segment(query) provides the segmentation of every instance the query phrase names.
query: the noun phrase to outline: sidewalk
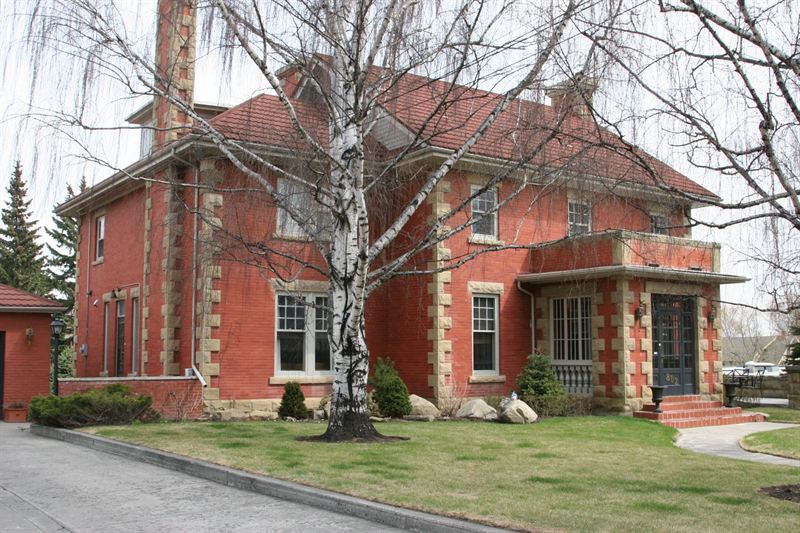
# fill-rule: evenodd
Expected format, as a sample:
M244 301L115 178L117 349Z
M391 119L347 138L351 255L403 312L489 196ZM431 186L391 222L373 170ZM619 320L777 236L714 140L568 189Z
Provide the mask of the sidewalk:
M739 441L744 437L749 434L786 428L797 427L796 424L759 422L750 423L682 429L676 443L679 447L699 453L771 464L800 467L800 460L789 459L766 454L756 453L746 451L739 446Z

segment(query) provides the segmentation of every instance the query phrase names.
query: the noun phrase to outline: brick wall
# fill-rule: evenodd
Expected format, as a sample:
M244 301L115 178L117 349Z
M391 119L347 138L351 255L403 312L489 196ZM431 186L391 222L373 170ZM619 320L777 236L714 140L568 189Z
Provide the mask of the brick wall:
M150 394L153 399L153 408L159 412L165 418L170 420L191 419L198 419L202 414L202 386L197 378L171 377L158 378L151 377L149 378L91 378L63 379L59 380L59 396L68 396L76 392L104 387L112 383L120 383L131 387L133 392L137 394Z
M33 396L48 394L51 356L50 347L50 326L51 318L50 314L18 313L0 313L0 330L5 332L4 382L3 393L0 403L7 405L14 402L21 402L28 404ZM28 342L24 331L29 328L33 329L32 341Z

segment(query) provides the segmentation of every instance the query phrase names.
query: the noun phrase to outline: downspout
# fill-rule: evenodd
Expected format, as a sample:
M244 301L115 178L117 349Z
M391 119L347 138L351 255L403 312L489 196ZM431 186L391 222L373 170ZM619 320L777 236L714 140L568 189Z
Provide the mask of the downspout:
M86 299L85 308L84 335L82 346L85 346L85 353L81 353L84 363L84 375L88 373L89 343L89 318L92 292L90 284L92 245L92 235L93 223L91 211L87 210L85 215L87 219L86 244L86 264L85 268L86 272L86 280L85 295ZM79 353L81 351L79 346Z
M193 223L192 270L191 336L191 347L190 358L191 368L194 374L200 382L202 387L207 387L207 383L196 365L196 327L197 279L198 270L197 265L198 260L199 204L199 162L194 162L194 206Z
M526 294L530 297L530 313L531 319L530 323L531 335L531 354L536 353L535 317L535 298L533 293L523 288L521 281L517 280L516 285L519 291Z

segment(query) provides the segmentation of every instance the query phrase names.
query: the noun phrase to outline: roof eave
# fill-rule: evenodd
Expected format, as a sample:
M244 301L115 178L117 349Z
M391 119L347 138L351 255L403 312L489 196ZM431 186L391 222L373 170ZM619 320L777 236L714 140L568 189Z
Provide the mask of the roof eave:
M66 307L34 306L0 306L0 313L43 313L56 314L66 312Z
M54 210L55 214L61 216L80 216L89 204L95 207L98 200L115 194L115 189L119 189L122 185L135 180L134 174L141 174L155 169L191 148L195 141L200 137L196 134L188 134L170 145L139 160L102 181L96 185L57 206ZM107 203L108 199L102 202Z
M518 274L517 280L524 283L543 284L571 281L579 281L616 276L645 278L672 281L695 282L717 284L731 284L748 282L750 278L742 276L712 272L674 269L633 265L610 265L608 266L594 267L578 269L536 273L526 273Z

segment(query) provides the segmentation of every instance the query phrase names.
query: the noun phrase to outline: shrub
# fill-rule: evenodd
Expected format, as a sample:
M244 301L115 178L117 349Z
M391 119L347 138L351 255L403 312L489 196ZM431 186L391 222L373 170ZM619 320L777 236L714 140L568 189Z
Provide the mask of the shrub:
M292 417L298 419L305 419L307 416L307 409L305 403L305 398L300 386L297 382L289 382L285 384L284 393L278 411L279 417Z
M150 422L158 420L160 416L152 407L152 396L133 394L129 386L118 384L112 384L102 388L83 391L65 397L49 396L39 396L32 399L29 411L30 420L41 425L68 428L74 428L95 425L114 425L129 424L135 421Z
M401 417L411 413L411 406L407 387L398 374L391 360L379 358L376 363L373 378L371 384L374 388L374 399L382 415L388 417Z
M538 396L525 401L538 415L543 417L566 416L580 416L589 414L591 411L591 399L565 394L553 395Z
M529 357L529 361L527 366L519 376L517 380L520 399L526 402L540 396L555 396L564 395L565 391L563 385L556 378L551 368L549 359L546 355L535 353Z

